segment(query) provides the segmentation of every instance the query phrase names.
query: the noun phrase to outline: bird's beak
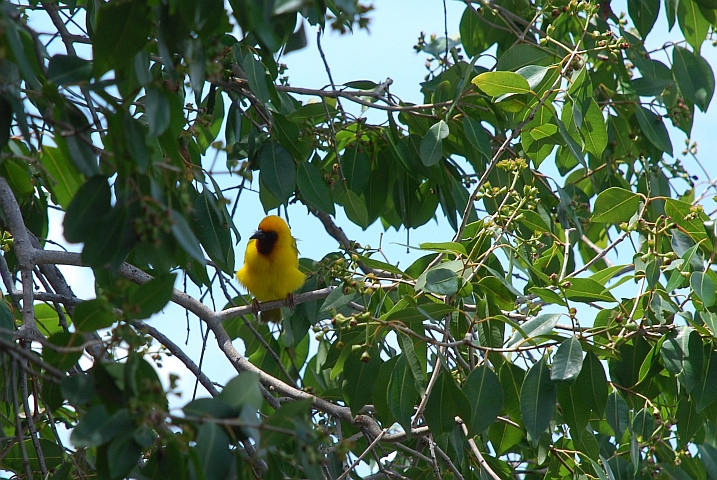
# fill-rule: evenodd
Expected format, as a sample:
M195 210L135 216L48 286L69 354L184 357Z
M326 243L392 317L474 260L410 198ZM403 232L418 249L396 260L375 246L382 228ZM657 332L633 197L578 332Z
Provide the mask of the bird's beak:
M251 239L255 239L260 240L266 237L265 233L261 230L258 230L249 238Z

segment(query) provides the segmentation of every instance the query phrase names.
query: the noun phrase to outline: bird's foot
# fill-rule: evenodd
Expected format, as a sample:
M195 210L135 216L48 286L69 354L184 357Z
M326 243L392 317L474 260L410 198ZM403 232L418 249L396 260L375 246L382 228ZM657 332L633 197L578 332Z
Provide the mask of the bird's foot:
M295 307L295 300L293 292L287 294L286 301L287 306L289 307L291 311L293 311Z
M259 316L258 315L260 311L260 303L255 297L252 301L252 310L255 316Z

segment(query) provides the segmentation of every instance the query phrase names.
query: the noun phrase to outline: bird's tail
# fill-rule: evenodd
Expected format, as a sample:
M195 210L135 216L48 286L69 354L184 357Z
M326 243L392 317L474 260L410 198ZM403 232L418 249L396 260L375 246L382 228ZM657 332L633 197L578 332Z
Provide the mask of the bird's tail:
M282 311L279 307L278 309L274 309L260 312L259 316L259 320L264 323L280 323L282 319Z

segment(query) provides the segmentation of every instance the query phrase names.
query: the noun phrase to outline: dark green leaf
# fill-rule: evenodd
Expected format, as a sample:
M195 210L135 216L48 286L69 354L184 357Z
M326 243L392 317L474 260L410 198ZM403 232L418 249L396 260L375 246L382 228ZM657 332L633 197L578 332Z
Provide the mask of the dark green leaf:
M562 413L563 418L571 430L571 434L575 434L584 431L590 419L590 408L583 399L583 392L577 385L557 384L557 396Z
M157 87L149 87L145 99L146 117L149 128L148 134L153 137L161 136L170 125L171 109L169 100L164 91Z
M365 229L368 225L369 218L366 203L363 196L360 196L351 190L345 190L340 193L339 199L340 203L344 208L347 217L354 223Z
M452 432L455 427L455 417L460 416L466 424L470 425L472 421L471 415L471 408L467 398L461 390L457 386L452 376L449 372L442 370L439 374L426 405L424 416L427 424L435 435L439 435Z
M342 84L347 87L356 89L361 90L371 90L377 88L379 85L372 81L368 80L355 80L357 81L352 81Z
M415 387L415 382L404 355L400 355L396 363L387 393L387 402L390 410L393 415L406 432L410 432L411 426L411 417L413 416L415 403L418 397Z
M657 148L673 157L673 150L669 135L662 118L642 106L638 106L635 111L638 122L646 138Z
M255 59L253 53L247 53L243 59L242 65L246 73L250 88L253 93L262 104L266 104L270 99L269 87L265 67L260 61Z
M114 2L101 4L97 15L93 38L94 68L95 76L99 78L104 73L112 69L121 70L128 66L133 60L136 53L143 48L147 42L152 26L149 8L146 2L139 0L134 0L126 2Z
M234 271L234 253L230 230L225 217L219 206L215 197L206 189L197 197L194 203L193 213L194 229L197 233L198 238L209 257L226 273L232 275Z
M696 412L696 406L694 401L686 396L682 396L678 402L675 418L677 421L677 428L678 444L684 449L695 435L704 425L704 418Z
M197 239L186 220L180 213L175 210L171 210L172 230L174 237L183 249L187 253L202 265L206 265L206 260Z
M492 156L492 151L489 139L483 127L480 122L468 116L463 116L463 122L464 134L472 146L477 149L480 153L489 158Z
M468 428L470 436L478 435L488 428L495 421L503 406L503 390L497 376L487 365L484 364L472 370L463 386L463 392L470 403L472 415L472 420Z
M520 400L522 419L532 444L536 445L540 436L548 427L553 416L556 404L556 386L550 379L550 371L543 357L539 362L533 365L528 372L521 387Z
M78 331L85 332L90 332L112 326L116 320L112 307L107 302L100 299L94 299L79 304L75 308L73 319L75 327Z
M353 415L357 415L360 410L370 401L373 394L375 382L380 370L381 362L379 352L376 350L370 351L370 359L366 360L362 359L363 351L357 350L350 353L345 362L343 371L344 375L344 380L342 386L342 392L350 408Z
M76 56L57 54L50 59L48 67L48 79L52 82L58 85L75 85L89 82L92 76L92 64L86 60Z
M652 29L659 13L660 7L660 0L628 0L628 12L643 40L644 40Z
M585 403L599 418L604 418L605 409L608 396L608 383L604 368L597 356L592 351L587 351L586 355L583 361L583 366L575 384L572 388L578 388Z
M62 149L47 146L42 148L42 155L40 158L42 165L50 177L51 184L49 187L57 202L64 208L68 208L72 199L83 183L83 177L72 162L67 157Z
M331 215L335 215L335 209L330 188L324 179L321 173L313 164L306 162L302 162L298 164L297 175L297 186L304 200L311 206L323 212Z
M119 435L131 433L134 429L133 423L129 413L126 409L121 409L110 415L103 404L92 406L81 418L79 423L73 430L70 437L73 445L77 448L88 447L96 447L104 444Z
M673 75L679 86L682 93L688 100L696 105L705 113L714 93L715 87L715 79L713 71L708 62L698 54L696 54L676 45L673 49Z
M697 383L691 393L696 404L696 410L698 414L710 405L717 399L717 352L713 351L710 344L704 348L704 368L703 366L704 375Z
M256 411L262 406L263 400L260 388L259 376L256 372L245 371L230 380L222 390L217 398L222 400L239 412L246 405Z
M425 290L440 295L453 295L459 291L463 283L463 279L451 270L444 268L434 268L427 272L426 277Z
M129 318L142 319L148 318L163 309L172 297L174 284L177 275L173 273L161 277L155 278L140 286L130 294L129 301L133 309L124 312Z
M83 352L79 348L84 342L83 336L76 332L66 332L62 331L51 335L48 339L48 345L43 346L42 352L43 360L60 370L68 370L74 366L81 357ZM58 351L52 348L53 346L62 348L66 350Z
M710 24L701 12L698 4L691 0L679 1L677 5L677 15L678 23L686 41L693 47L694 51L699 53L702 44L706 39Z
M426 374L425 369L425 362L426 364L425 353L423 359L418 358L414 344L411 338L406 334L402 332L398 332L398 337L402 352L410 369L416 384L416 390L421 397L425 394L425 378Z
M582 368L583 358L582 348L579 340L574 336L561 343L554 357L551 372L551 381L558 383L564 383L571 385L575 383Z
M553 330L558 321L561 316L560 314L542 314L520 325L522 332L517 330L514 337L511 341L507 343L506 347L510 347L516 345L524 343L526 341L534 340L542 336L549 335Z
M199 459L201 470L206 476L206 478L225 478L229 469L231 462L231 454L229 448L229 438L222 427L214 423L205 423L198 428L195 446Z
M371 166L369 158L363 146L359 145L353 145L346 148L341 158L341 170L346 180L346 185L348 189L359 195L363 193L368 183Z
M617 439L620 439L629 425L629 416L628 407L624 399L616 392L612 392L608 397L606 407L606 420L613 431Z
M690 285L694 292L703 304L706 309L714 305L717 299L715 292L715 284L711 278L706 274L702 272L693 272L690 277Z
M447 123L443 120L439 120L438 122L431 126L426 134L423 138L420 145L420 157L424 165L429 167L439 162L443 156L442 149L443 140L449 135L449 128Z
M296 185L296 166L291 156L283 146L275 142L271 141L266 143L262 148L259 154L259 162L261 174L261 180L271 194L285 205L288 203L288 199L294 192Z

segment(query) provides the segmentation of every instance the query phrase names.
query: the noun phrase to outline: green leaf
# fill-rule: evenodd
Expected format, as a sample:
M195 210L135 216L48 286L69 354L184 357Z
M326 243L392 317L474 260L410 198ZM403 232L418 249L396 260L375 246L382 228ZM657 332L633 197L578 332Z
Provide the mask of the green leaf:
M612 392L608 397L606 407L606 420L613 431L616 439L620 439L629 425L629 414L628 407L624 399L616 392Z
M587 351L586 355L583 361L583 366L573 388L579 389L582 397L588 407L600 418L604 418L605 409L608 396L608 383L604 368L597 356L592 351Z
M150 155L146 143L146 128L138 120L134 119L130 113L126 113L124 119L124 133L127 140L127 148L131 156L136 163L140 173L145 173L149 167L150 163Z
M677 15L678 23L686 41L692 46L695 52L699 53L703 42L705 41L710 25L707 19L702 15L698 4L691 0L680 0L677 6Z
M668 198L665 201L665 213L681 230L673 234L673 246L676 241L680 240L680 234L686 233L696 244L700 244L707 252L712 252L713 248L712 243L707 234L704 222L708 220L705 214L695 211L690 203ZM695 268L702 268L701 261L698 261L700 266ZM685 255L684 252L681 256Z
M555 411L556 401L556 386L550 379L550 371L544 357L539 362L533 365L528 372L521 387L520 400L522 419L532 444L536 445L540 436L548 427Z
M602 223L619 224L630 220L635 214L642 199L640 195L619 187L610 187L599 194L596 200L591 217L591 221L597 223Z
M463 386L463 392L470 404L472 415L472 420L468 427L470 437L480 434L494 423L503 406L503 390L497 376L487 365L484 364L472 370Z
M173 273L165 276L155 278L140 286L131 293L129 297L129 301L133 310L125 310L125 314L130 318L141 319L147 318L163 309L171 299L173 294L173 289L177 274Z
M669 134L661 117L655 114L642 106L638 106L635 111L638 122L646 138L657 148L673 157L673 150ZM690 0L685 0L689 2Z
M48 79L57 85L75 85L89 82L92 76L92 64L88 61L76 56L69 55L55 54L50 60L48 67Z
M660 8L660 0L627 0L628 12L643 40L644 40L652 29L658 16Z
M194 448L198 455L201 472L203 472L207 479L214 479L225 478L232 462L232 455L229 449L229 439L222 426L209 422L200 426L197 432Z
M571 434L584 431L590 419L590 408L585 402L583 398L583 392L577 385L557 384L557 397L562 413L563 418L571 430Z
M704 112L706 111L714 93L715 87L715 79L713 71L708 62L698 54L696 54L676 45L673 49L673 63L672 70L675 81L677 82L682 93L688 100L696 105Z
M708 478L712 479L717 478L717 448L716 448L708 443L703 443L696 446L700 455L699 456L703 463L708 475Z
M251 90L257 98L263 105L270 101L270 95L267 77L265 67L260 61L255 59L253 53L247 53L243 59L242 65L244 70L247 75L247 79Z
M40 160L45 170L50 177L50 184L48 188L52 192L57 203L64 208L67 209L72 199L83 183L83 177L73 164L64 154L63 150L53 147L43 146Z
M73 319L76 330L82 332L90 332L109 327L113 325L117 319L114 314L111 306L106 301L99 299L94 299L78 304L75 308Z
M695 435L704 425L704 418L697 413L695 402L686 396L682 396L678 402L677 409L675 415L677 422L677 429L678 445L685 448Z
M127 2L119 2L103 3L99 9L93 31L92 43L94 58L94 73L97 78L109 70L122 70L132 62L136 53L144 47L148 40L152 26L150 11L147 3L141 0L132 0Z
M608 142L607 127L600 108L594 99L590 99L589 108L584 112L584 116L580 131L585 141L585 150L600 158Z
M111 441L107 450L108 468L110 474L112 478L124 478L136 467L142 453L142 449L133 438L122 435L115 438Z
M367 266L373 269L379 270L383 270L387 272L393 273L397 275L405 275L399 268L394 265L384 262L362 255L358 255L359 261L363 263Z
M410 367L412 375L415 381L416 390L421 397L425 394L425 365L426 361L424 352L423 362L418 358L413 341L408 335L402 332L398 332L398 338L402 352L406 359L407 365Z
M158 87L153 87L147 88L145 100L146 119L149 127L148 134L152 137L157 137L163 134L170 127L171 108L169 100L165 92Z
M363 352L362 350L352 351L346 359L343 370L344 378L342 385L342 392L350 408L353 415L357 415L364 406L369 403L373 394L374 386L382 362L378 351L375 349L370 352L370 358L367 362L361 359Z
M488 95L495 97L512 93L525 94L531 92L530 86L527 80L517 73L511 72L495 71L497 72L485 72L473 78L471 82Z
M361 90L372 90L378 87L380 85L370 80L356 80L354 81L347 82L342 85L351 88Z
M353 293L346 295L343 293L343 289L339 287L333 289L323 302L320 312L327 312L332 309L339 310L347 305L356 298L357 294Z
M609 291L601 284L595 280L588 278L569 278L570 286L564 290L566 298L579 302L590 302L594 301L611 302L618 302Z
M346 187L358 195L362 194L368 184L371 167L370 161L363 145L352 145L346 148L341 158L341 170L346 180Z
M214 195L206 188L196 197L192 213L193 217L194 230L197 234L198 238L208 255L226 274L234 275L234 253L230 229L226 219L221 210Z
M464 394L457 386L451 374L444 369L440 372L428 399L424 413L426 423L434 434L439 436L445 433L449 433L453 431L455 427L455 417L460 416L465 423L470 425L472 421L470 414L472 411L468 400Z
M297 173L297 187L304 201L314 208L318 210L331 215L335 215L335 209L330 188L324 179L320 171L312 164L308 162L302 162L298 164Z
M390 410L393 415L406 432L410 432L411 426L411 417L413 416L415 403L418 397L415 387L415 382L404 355L400 355L396 363L387 393L387 402Z
M439 120L438 122L431 126L426 134L423 138L420 145L420 156L422 161L425 166L429 167L439 162L443 156L442 151L442 146L443 140L450 134L448 124L443 120Z
M522 43L517 43L498 56L498 61L496 66L496 70L501 71L515 71L527 66L547 66L555 62L555 56L551 54L548 50L532 44Z
M354 223L365 229L367 228L369 219L366 203L363 196L360 196L351 190L345 190L339 194L339 202L344 208L347 217Z
M88 235L88 225L93 225L107 213L111 207L111 195L109 186L106 178L102 176L96 176L91 178L83 185L79 189L67 208L67 212L63 220L64 234L67 241L71 243L79 243L85 241Z
M184 251L200 263L202 266L206 264L206 260L200 247L199 242L186 220L180 213L175 210L171 210L170 216L172 223L172 234Z
M704 366L703 368L704 376L700 378L691 393L696 404L696 412L699 413L712 404L717 398L717 353L712 350L711 345L704 346Z
M521 329L515 333L514 338L506 344L506 347L522 344L526 341L532 341L542 336L549 335L553 330L562 314L541 314L521 325Z
M468 255L464 245L460 243L456 242L440 242L436 243L432 242L425 242L418 245L421 250L425 250L434 251L440 253L458 254L459 255L466 256Z
M255 411L262 407L263 399L260 388L260 377L256 372L244 371L229 381L216 398L222 400L236 411L241 411L244 406L248 406Z
M453 295L459 291L463 283L463 279L451 270L444 268L434 268L426 273L426 282L424 288L426 291L441 295Z
M259 163L261 174L261 180L273 196L282 202L282 204L287 205L289 197L293 194L296 186L296 166L291 156L283 146L275 142L270 141L263 146L259 154Z
M70 438L73 445L77 448L90 447L98 447L108 442L120 434L126 434L134 430L134 426L129 413L126 409L121 409L110 415L103 404L99 404L91 407L85 414L80 417L80 421L72 431Z
M582 348L579 340L574 336L561 343L554 357L551 372L551 381L558 383L564 383L571 385L575 383L582 368L583 358L582 353Z
M717 299L715 292L715 284L709 276L702 272L693 272L690 277L690 285L696 295L702 302L705 308L708 308L714 305Z
M470 144L486 157L490 158L492 155L492 150L490 142L485 130L479 121L468 116L464 116L462 121L464 133Z
M48 363L60 370L68 370L75 365L81 357L83 352L77 349L70 351L58 351L52 348L51 345L58 347L65 348L80 347L84 342L82 336L75 332L67 332L61 331L51 335L48 339L49 345L45 345L42 350L43 354L43 359Z
M642 408L635 416L632 425L632 429L635 435L641 436L643 440L649 440L654 432L656 427L655 421L652 412L646 408Z

